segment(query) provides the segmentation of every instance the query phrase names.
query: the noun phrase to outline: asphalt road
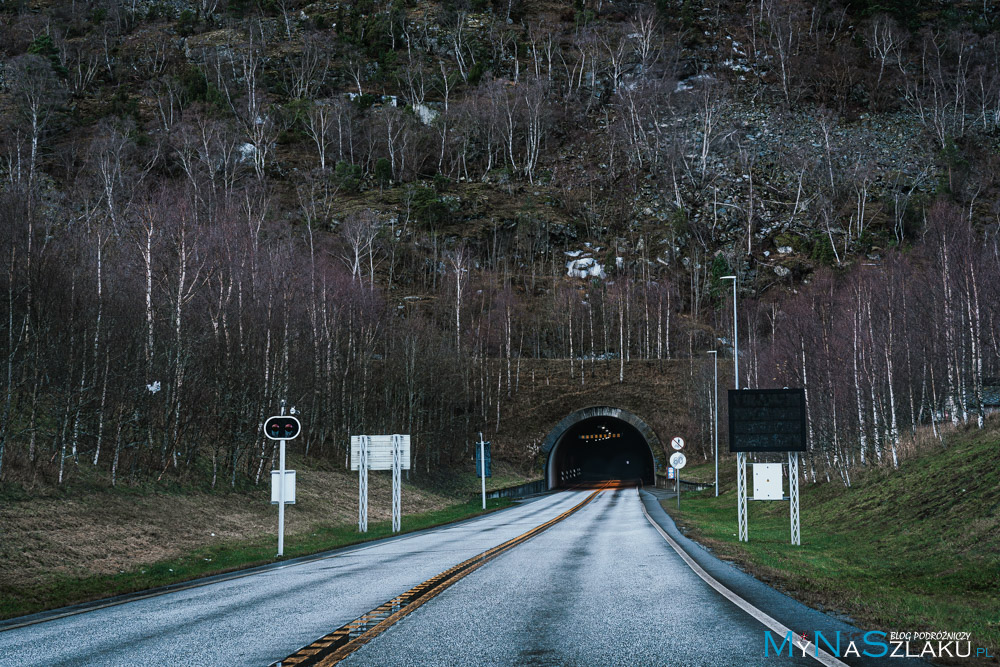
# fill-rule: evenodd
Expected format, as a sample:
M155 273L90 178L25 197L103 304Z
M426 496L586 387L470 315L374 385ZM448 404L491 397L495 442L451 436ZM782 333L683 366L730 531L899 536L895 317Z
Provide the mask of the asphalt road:
M858 629L797 603L717 559L679 533L651 494L624 489L602 491L593 501L569 517L468 574L349 656L348 665L478 665L668 665L672 666L819 665L812 657L763 655L766 626L709 586L688 566L644 516L643 507L699 565L742 598L795 630L854 631ZM267 665L285 657L401 593L467 559L515 537L575 506L591 492L557 493L463 523L335 552L316 561L286 564L259 572L7 630L0 626L0 665ZM866 667L877 662L848 659L851 667Z
M574 506L587 495L583 492L568 492L549 496L467 522L346 551L326 559L268 570L257 574L78 614L0 633L0 665L88 665L265 665L283 658L400 593L458 563L514 537Z
M644 518L636 489L608 490L578 512L464 578L347 658L344 665L668 665L673 666L820 665L811 658L763 657L765 627L705 584L680 558Z

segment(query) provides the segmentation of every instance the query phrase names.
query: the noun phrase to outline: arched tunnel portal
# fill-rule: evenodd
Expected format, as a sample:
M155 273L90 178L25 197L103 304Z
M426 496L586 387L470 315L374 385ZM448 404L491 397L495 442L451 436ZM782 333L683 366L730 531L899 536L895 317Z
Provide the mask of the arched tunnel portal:
M549 490L574 483L598 482L611 479L626 480L641 480L643 484L654 485L657 462L655 453L662 450L659 439L650 427L636 415L618 408L599 406L576 411L559 422L547 436L542 445L542 452L546 457L545 474Z

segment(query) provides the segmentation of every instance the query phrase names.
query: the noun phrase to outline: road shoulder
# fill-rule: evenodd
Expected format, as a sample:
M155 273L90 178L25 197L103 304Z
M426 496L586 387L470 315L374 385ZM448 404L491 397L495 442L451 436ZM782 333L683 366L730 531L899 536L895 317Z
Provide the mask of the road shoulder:
M383 538L361 542L316 553L198 578L176 583L47 610L0 621L0 633L11 630L130 602L250 576L264 572L276 570L330 558L392 542L403 540L477 521L546 497L546 493L519 500L509 506L467 518Z
M640 498L648 514L695 562L720 583L734 593L798 634L805 632L811 640L817 630L834 643L839 631L844 646L850 638L860 639L866 631L815 609L811 608L763 583L729 563L719 559L704 547L683 535L677 528L672 518L665 512L656 496L648 491L640 490ZM886 658L850 657L840 658L853 667L874 667L885 664ZM903 659L905 665L928 665L925 661L914 659ZM871 647L858 640L858 649L862 651ZM762 653L764 642L764 632L762 627L761 636Z

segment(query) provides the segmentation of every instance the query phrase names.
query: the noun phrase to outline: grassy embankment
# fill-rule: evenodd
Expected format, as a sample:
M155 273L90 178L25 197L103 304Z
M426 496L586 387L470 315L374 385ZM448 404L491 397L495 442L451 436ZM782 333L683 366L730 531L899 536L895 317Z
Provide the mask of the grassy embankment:
M73 604L152 588L282 560L276 557L276 509L267 502L268 489L208 493L175 485L110 489L95 480L80 480L66 488L50 488L29 492L8 487L0 496L0 620ZM285 559L391 536L389 476L373 473L370 477L370 518L368 534L357 533L357 476L340 471L308 469L304 461L299 461L298 503L286 511ZM404 484L402 529L406 533L483 514L480 501L456 492L479 482L471 472L455 482L455 488L443 492ZM526 481L512 473L501 471L487 486L494 488ZM488 500L487 512L511 505L510 499Z
M729 461L720 468L720 498L711 490L683 495L680 513L672 500L662 503L685 532L723 558L739 563L746 571L812 606L849 615L860 628L893 631L969 631L974 646L988 647L994 656L1000 646L1000 424L995 422L985 430L963 429L944 435L944 446L902 462L898 471L880 468L858 475L850 489L839 483L802 485L801 547L790 546L788 502L749 503L749 543L740 544L736 537L735 464ZM684 471L687 478L707 477L708 464Z

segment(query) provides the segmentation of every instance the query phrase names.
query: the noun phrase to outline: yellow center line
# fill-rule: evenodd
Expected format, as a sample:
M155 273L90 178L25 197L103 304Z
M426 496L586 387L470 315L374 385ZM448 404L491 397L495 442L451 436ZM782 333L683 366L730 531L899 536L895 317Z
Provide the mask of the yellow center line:
M517 546L571 515L589 503L604 490L617 484L615 479L596 489L584 500L570 509L514 538L481 553L427 580L385 603L298 651L273 665L298 665L304 667L327 667L335 665L386 630L407 615L467 575L501 554ZM377 623L361 634L351 638L351 634L377 620ZM385 612L398 606L397 610L386 616Z

